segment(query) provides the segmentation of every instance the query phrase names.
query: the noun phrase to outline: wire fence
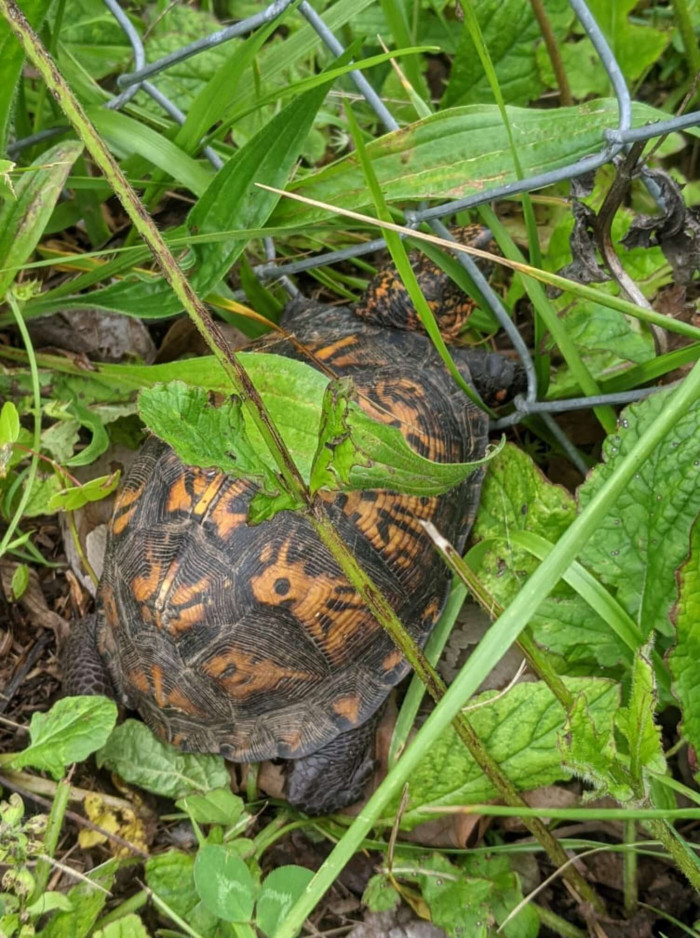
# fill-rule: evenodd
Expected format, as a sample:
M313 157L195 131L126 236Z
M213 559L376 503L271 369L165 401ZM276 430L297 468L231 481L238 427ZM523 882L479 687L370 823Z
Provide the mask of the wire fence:
M631 128L631 98L621 69L609 45L584 0L568 1L598 55L614 91L618 109L617 126L606 129L602 135L600 151L563 167L478 192L465 198L405 213L405 226L414 229L427 222L436 234L448 240L455 240L441 219L462 210L475 207L493 200L535 190L590 173L612 160L632 143L662 136L700 124L700 112L694 112L635 129ZM293 0L275 0L258 13L189 44L149 64L141 38L117 0L103 0L127 38L133 52L133 69L116 79L120 92L104 106L114 110L121 108L140 90L147 94L178 124L184 124L185 113L148 80L191 57L247 34L280 16ZM579 454L553 419L554 413L608 404L613 405L625 404L650 394L651 389L556 401L538 401L535 366L527 346L511 317L473 259L461 253L456 255L510 340L523 365L527 380L527 391L515 400L515 413L494 426L511 425L528 415L538 415L574 463L585 471L586 467ZM266 262L256 267L254 272L261 278L281 280L290 296L299 292L290 277L303 271L340 262L385 248L384 238L379 237L370 241L296 261L281 263L277 262L273 238L264 239ZM375 90L359 69L349 73L358 90L387 132L397 130L399 125ZM314 29L322 43L337 57L346 50L319 13L306 0L302 0L297 11ZM66 127L52 127L17 141L7 149L13 154L65 131ZM212 147L206 146L201 151L217 170L222 166L222 160Z

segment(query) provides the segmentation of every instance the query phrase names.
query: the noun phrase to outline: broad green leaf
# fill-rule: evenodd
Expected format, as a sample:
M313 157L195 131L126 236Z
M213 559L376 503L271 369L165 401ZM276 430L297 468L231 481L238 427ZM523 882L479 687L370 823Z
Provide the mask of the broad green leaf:
M473 6L506 103L524 105L537 98L545 88L538 66L537 49L541 42L541 34L530 0L481 0ZM455 59L450 72L450 78L442 103L442 108L475 103L492 103L493 96L468 28L464 23ZM550 0L547 4L547 16L557 38L561 39L573 16L567 0Z
M377 874L370 879L364 892L362 898L363 904L366 905L371 912L380 912L393 910L397 908L401 901L400 895L394 887L387 875L383 874Z
M256 904L255 920L257 926L268 938L272 938L278 925L284 921L293 904L305 891L314 875L313 871L296 865L286 865L275 868L263 881Z
M244 810L244 801L227 787L212 790L202 794L190 794L176 802L178 808L188 813L193 820L200 824L216 824L229 827L235 824L241 816Z
M127 782L159 795L175 799L197 792L203 792L228 785L229 779L224 760L220 756L184 753L170 745L157 739L146 725L137 720L126 720L113 731L109 739L97 755L98 765L106 767L115 772Z
M646 648L639 651L635 658L632 674L632 683L629 704L620 710L616 719L616 724L626 740L630 758L629 772L632 777L638 784L644 785L648 771L663 775L666 769L666 761L663 754L660 726L656 723L654 717L657 707L657 697L652 666L646 655L650 649Z
M436 852L418 857L400 854L394 859L393 872L396 879L418 887L429 912L431 923L445 930L448 938L496 938L501 934L509 938L536 938L539 928L539 916L529 903L502 930L498 927L523 897L518 876L511 870L507 856L482 856L451 862L442 854Z
M11 115L15 100L17 87L24 60L24 53L4 18L0 22L0 153L5 154ZM39 30L50 8L52 0L23 0L21 8L24 15L35 30ZM4 292L0 288L0 295Z
M206 909L198 895L195 886L193 872L195 860L194 856L175 850L170 850L147 859L145 866L146 882L150 889L171 909L203 938L218 938L222 935L221 924L218 918Z
M207 392L201 388L189 386L177 381L143 390L139 396L139 412L146 425L153 433L173 446L185 464L200 466L204 468L217 467L230 474L272 484L272 491L276 489L274 477L270 471L269 454L256 451L248 439L240 400L234 395L218 406L211 403Z
M668 44L670 37L669 33L658 30L649 22L642 25L635 19L634 23L631 15L638 5L637 0L589 0L589 10L609 42L614 56L628 83L633 84L658 59Z
M225 69L228 57L237 54L242 44L240 40L232 40L227 43L213 47L172 65L151 79L154 85L186 114L192 111L196 96L220 69ZM168 5L163 11L153 11L154 22L149 30L145 46L148 61L154 61L179 50L189 43L205 37L222 28L222 23L207 10L184 4ZM145 109L155 114L162 114L162 108L145 93L139 96L138 100ZM236 91L236 85L230 84L226 90L227 96ZM236 17L244 15L237 11ZM213 125L213 120L205 129Z
M566 723L564 731L559 735L558 743L563 756L563 765L573 774L585 779L592 785L598 795L609 794L622 804L631 801L634 795L632 780L628 773L622 769L618 759L613 732L613 720L606 726L596 725L586 701L580 697L575 701Z
M256 885L250 872L244 861L231 849L223 845L205 844L198 852L194 866L194 880L197 891L206 908L224 921L233 922L248 922L252 917L256 893Z
M38 917L56 910L71 911L73 907L69 899L65 894L54 891L46 891L33 903L27 907L26 911L30 917Z
M691 527L700 509L700 405L696 403L643 464L612 510L606 515L580 555L580 560L614 591L618 601L637 622L643 635L648 638L655 629L666 635L670 633L669 612L676 595L676 572L686 558ZM607 438L603 448L603 462L596 466L579 490L580 506L585 507L615 470L618 463L630 450L639 437L665 406L671 391L658 391L645 400L626 408L621 417L618 432Z
M308 365L276 356L252 353L244 362L306 482L311 479L314 488L348 489L383 488L418 495L440 494L454 487L490 457L471 463L434 463L412 451L398 428L372 420L350 396L350 385L343 383L340 394L336 383L332 383L326 395L327 378ZM278 490L272 458L252 422L243 416L238 400L231 399L218 406L210 404L205 389L173 382L141 391L139 399L140 414L151 431L171 445L186 464L219 468L233 475L260 483L270 495ZM260 375L268 386L274 381L274 392L269 398L257 382ZM291 507L287 499L277 507ZM319 440L319 428L323 415L323 429ZM293 429L287 440L286 428Z
M568 772L562 768L556 740L566 724L565 710L543 682L517 684L503 695L491 691L474 698L469 715L470 724L484 746L517 790L530 790L568 777ZM498 796L497 791L450 729L433 742L429 753L420 763L411 777L409 808L403 820L409 827L426 818L418 809L423 805L442 806L485 802ZM609 732L620 702L618 684L603 679L566 677L564 681L571 694L585 697L588 712L600 730Z
M34 713L29 726L30 745L21 752L7 757L0 757L4 763L9 763L14 769L29 766L48 771L55 779L60 779L70 764L81 761L104 744L116 723L117 711L115 702L99 696L67 697L60 700L46 713Z
M130 913L115 920L109 923L103 928L96 930L93 934L94 938L149 938L149 935L141 919L135 913Z
M218 171L189 214L186 227L191 233L203 234L246 228L259 228L264 224L278 200L278 196L258 188L255 183L264 183L278 188L284 185L297 159L317 111L328 89L322 86L294 99L268 123ZM180 312L180 303L164 280L134 278L90 293L60 300L65 305L68 301L72 308L86 305L136 315L145 308L158 309L162 318ZM223 237L211 243L192 245L187 259L188 277L194 289L203 297L212 290L244 249L245 241Z
M11 601L15 601L19 600L26 590L29 582L29 567L25 564L19 563L14 571L11 582Z
M516 177L505 129L497 106L475 105L444 110L368 143L366 148L387 203L411 200L457 198L515 181ZM507 108L524 175L551 170L600 151L603 130L617 124L617 102L604 98L574 107L551 110ZM357 154L351 154L293 183L289 191L347 209L363 209L371 206L371 199ZM270 224L302 226L329 216L328 210L283 199L271 217ZM633 125L666 119L666 114L645 104L633 103Z
M468 560L491 595L506 608L541 561L511 536L516 532L524 532L554 544L576 517L575 499L562 487L549 482L527 454L513 445L507 445L490 465L484 481L479 509L473 531L473 538L479 542L469 555ZM531 623L534 635L543 646L564 656L569 665L585 662L597 662L609 668L624 660L630 660L629 651L607 622L570 586L560 583L550 596L544 599Z
M681 707L683 735L696 750L700 751L700 524L697 519L692 529L689 556L680 571L678 581L678 596L673 616L676 629L676 645L670 657L669 662L673 678L673 691Z
M34 250L42 235L73 164L82 150L82 143L68 141L56 145L43 153L22 175L16 187L17 200L5 202L0 208L0 269L0 300L4 295L19 271L5 269L20 266L26 261Z
M50 511L70 511L78 509L91 502L99 501L111 494L117 488L120 477L120 471L118 470L109 475L96 478L80 486L72 486L56 493L49 500L48 507Z
M62 489L62 483L57 474L52 473L51 475L38 474L34 481L29 499L25 506L24 513L24 517L37 517L37 516L52 513L49 507L50 499Z
M70 15L64 16L61 26L59 48L59 64L64 69L67 56L79 62L82 69L94 79L98 80L114 72L126 71L134 53L124 32L107 7L99 0L70 0ZM142 29L138 16L131 16L131 25L140 33Z
M116 873L120 864L118 860L113 859L87 874L87 878L69 890L67 896L72 909L64 911L58 911L41 931L41 938L85 938L91 931L110 894Z

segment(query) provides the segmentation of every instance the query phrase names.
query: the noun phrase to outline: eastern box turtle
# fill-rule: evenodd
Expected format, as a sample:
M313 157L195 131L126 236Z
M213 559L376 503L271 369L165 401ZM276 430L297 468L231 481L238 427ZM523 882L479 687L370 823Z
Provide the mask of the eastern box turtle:
M108 692L137 712L160 737L185 750L220 754L236 762L288 759L287 795L291 803L310 813L323 813L358 800L373 763L369 756L377 712L409 667L300 513L285 511L255 527L247 524L247 510L256 486L218 471L185 466L167 445L152 437L143 447L119 491L111 523L96 612L74 628L63 654L65 686L73 693ZM355 308L337 308L298 298L290 303L281 322L299 344L275 342L273 352L302 359L301 345L334 372L354 379L363 408L401 428L407 442L422 455L436 461L463 462L481 459L487 446L488 417L459 390L427 337L417 331L417 316L393 267L380 272ZM445 602L450 575L419 522L426 518L461 549L477 508L483 471L479 470L442 497L415 497L384 490L320 494L333 524L419 644L423 646ZM496 401L521 381L521 370L504 356L456 347L451 352L462 374L487 401ZM474 304L426 259L414 263L424 292L446 337L458 334Z

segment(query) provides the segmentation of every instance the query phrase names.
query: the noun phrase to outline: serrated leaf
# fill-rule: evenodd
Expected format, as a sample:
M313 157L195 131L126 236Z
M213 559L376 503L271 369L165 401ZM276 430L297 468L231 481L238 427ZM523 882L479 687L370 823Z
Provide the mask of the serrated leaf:
M539 917L531 905L527 905L501 930L497 927L523 898L518 876L511 870L507 856L483 856L479 858L466 858L460 862L452 862L438 852L416 858L410 855L402 856L394 861L394 875L399 879L418 886L427 907L431 922L443 929L450 938L495 938L502 933L508 938L536 938L539 928Z
M401 901L400 895L395 888L387 875L383 874L378 874L370 878L362 897L363 904L365 904L371 912L378 912L389 911L397 908Z
M17 200L5 202L0 208L0 269L0 300L17 275L18 270L8 269L22 265L33 252L43 233L73 164L83 149L82 144L71 140L58 144L44 152L22 175L16 187Z
M94 938L149 938L149 935L141 919L136 914L130 913L119 918L109 923L103 928L96 930L93 934Z
M700 509L700 406L697 401L643 464L609 513L604 517L581 553L580 560L616 593L617 600L637 622L643 635L647 637L655 630L668 634L670 627L668 616L676 591L675 574L686 557L691 527ZM581 508L585 507L610 476L644 431L665 406L670 391L658 391L645 400L626 408L620 419L618 432L607 438L603 447L603 460L590 474L578 492Z
M72 486L56 493L51 496L48 503L49 511L70 511L82 508L85 504L102 500L113 492L117 488L121 472L117 470L109 475L96 478L80 486Z
M469 553L469 562L490 594L504 607L511 602L527 578L539 565L539 559L512 537L514 532L525 532L553 543L564 533L576 516L575 500L564 488L549 481L525 452L512 445L507 445L491 464L484 480L480 505L473 531L477 546ZM627 648L610 626L574 589L562 582L540 605L531 625L536 639L544 646L564 656L568 664L587 661L610 667L631 658Z
M627 741L630 759L630 776L641 786L646 787L646 776L648 771L663 774L666 769L666 761L663 754L660 728L654 718L656 710L657 696L652 666L646 655L647 649L640 649L634 660L630 698L628 706L620 709L615 722Z
M218 918L206 909L200 899L195 888L193 873L195 857L176 850L170 850L147 860L145 867L147 885L164 903L183 919L203 938L216 938L221 935L221 924Z
M248 439L240 400L234 396L218 405L212 403L207 392L201 388L188 386L182 382L175 381L165 385L158 385L142 391L139 396L139 413L147 427L157 436L171 444L185 464L206 468L215 467L236 476L270 484L276 489L270 463L271 456L263 451L258 453Z
M617 757L612 721L606 726L597 725L593 719L587 701L579 695L575 700L568 717L564 731L560 734L558 742L563 755L563 765L574 774L584 778L593 785L597 794L610 794L623 804L630 801L634 793L629 774L621 769Z
M89 873L86 880L71 888L66 895L72 909L68 911L58 911L41 931L42 938L85 938L90 932L109 896L109 891L112 887L116 873L119 868L119 861L112 859Z
M146 725L136 720L127 720L115 729L97 756L98 765L108 767L127 782L159 795L176 799L194 792L202 792L226 786L230 781L224 760L220 756L184 753L172 746L157 739Z
M45 476L37 474L32 487L28 502L25 506L24 513L24 517L34 517L51 513L49 506L51 498L61 490L62 486L62 482L56 474Z
M257 926L268 938L272 938L277 928L285 919L292 906L305 891L314 875L313 871L296 865L287 865L275 868L263 881L256 904L255 921Z
M502 696L491 692L475 697L471 704L478 704L469 714L470 723L487 750L517 790L529 790L569 776L563 768L556 743L567 719L564 710L544 682L517 684ZM403 819L411 826L425 817L417 810L424 804L439 806L476 803L497 797L497 792L450 728L434 741L429 754L420 763L412 775L410 785L410 806ZM608 731L619 705L619 687L613 682L592 678L563 678L571 694L585 696L588 709L597 726Z
M207 844L198 851L194 866L194 880L197 891L206 908L224 921L233 922L248 922L252 917L256 894L256 885L248 868L242 859L233 851L222 845Z
M538 97L545 87L539 71L536 53L541 34L530 0L481 0L474 8L484 40L496 72L504 99L509 104L525 104ZM492 103L493 95L468 28L464 23L450 75L450 79L442 103L442 108L475 103ZM547 16L557 38L561 39L572 16L567 0L548 1Z
M430 495L448 492L499 451L495 448L484 459L468 463L434 463L413 451L398 428L373 420L353 399L352 382L333 382L326 393L327 379L309 365L275 356L249 356L244 363L304 478L314 488L348 489L385 488L409 494ZM244 416L237 398L232 398L215 407L204 389L173 382L141 391L139 402L140 415L151 431L171 445L186 464L207 468L216 467L238 478L246 478L264 486L264 494L274 496L273 501L256 499L254 520L270 517L274 512L295 506L284 493L280 493L271 456L254 425ZM271 392L270 396L258 385L258 376L264 376Z
M673 692L680 704L682 716L682 734L696 750L700 750L700 524L697 519L692 529L689 556L679 572L678 583L678 597L674 612L676 632L676 646L668 660L673 679Z
M116 723L117 711L115 702L99 696L66 697L60 700L46 713L34 713L29 727L30 745L20 753L12 755L9 763L14 769L29 766L47 771L58 780L64 775L65 768L75 762L82 761L104 744Z
M200 824L216 824L224 826L232 826L238 821L244 810L244 802L228 788L220 788L201 794L190 794L176 802L177 807L188 814L195 821Z

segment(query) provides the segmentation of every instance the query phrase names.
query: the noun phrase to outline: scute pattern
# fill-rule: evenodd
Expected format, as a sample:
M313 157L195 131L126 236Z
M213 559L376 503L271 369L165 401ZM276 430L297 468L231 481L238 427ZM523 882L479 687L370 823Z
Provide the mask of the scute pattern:
M256 527L246 524L254 484L213 471L184 466L165 443L149 439L120 491L112 521L101 589L97 642L115 687L160 736L188 750L218 752L237 761L302 757L315 752L342 733L366 723L407 670L405 662L300 513L284 512ZM301 345L336 373L353 377L362 407L378 419L399 427L413 449L437 461L467 461L482 457L487 443L487 418L459 392L426 337L360 322L354 313L307 302L291 304L284 325L298 338L296 344L273 339L259 343L265 350L302 358ZM455 544L462 546L476 510L481 476L479 472L444 496L419 498L378 490L322 495L326 510L340 534L419 643L423 644L444 602L450 577L419 522L430 519ZM468 356L455 351L457 363L469 381Z

